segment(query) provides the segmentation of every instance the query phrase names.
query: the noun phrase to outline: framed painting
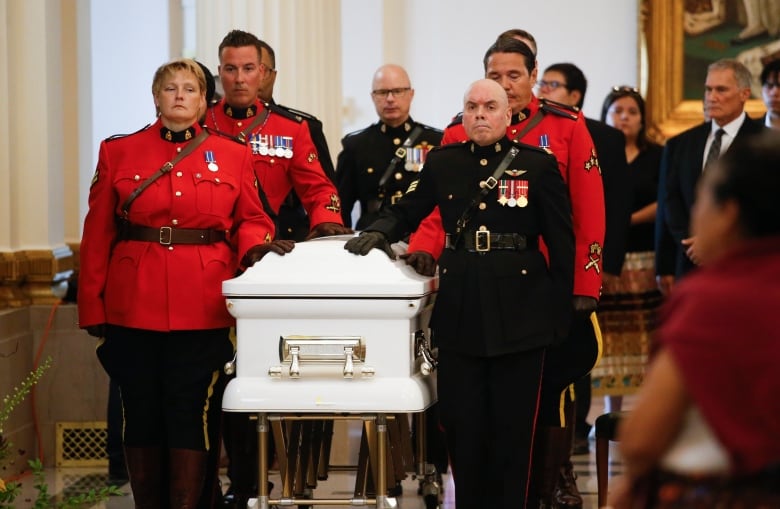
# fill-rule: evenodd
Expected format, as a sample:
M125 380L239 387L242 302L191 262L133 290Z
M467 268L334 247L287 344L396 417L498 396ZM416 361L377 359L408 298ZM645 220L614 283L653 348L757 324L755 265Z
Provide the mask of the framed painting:
M660 142L704 120L702 100L707 64L722 58L734 58L745 64L754 76L753 97L760 97L760 85L758 77L764 64L771 59L780 58L780 2L769 0L641 0L640 9L641 56L640 61L640 82L647 101L648 134L655 140ZM765 108L761 100L753 98L747 102L746 111L752 117L759 117L764 114Z

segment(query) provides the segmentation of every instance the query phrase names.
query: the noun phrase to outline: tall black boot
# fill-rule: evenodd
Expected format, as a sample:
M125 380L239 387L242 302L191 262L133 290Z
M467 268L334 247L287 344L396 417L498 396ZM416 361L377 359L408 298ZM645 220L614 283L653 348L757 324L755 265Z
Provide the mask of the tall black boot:
M134 501L135 509L162 509L167 507L166 495L163 491L164 478L163 469L165 462L162 447L126 447L124 451Z
M539 427L535 435L532 460L531 479L529 489L529 497L527 507L531 509L549 509L553 507L553 495L559 475L559 468L564 458L566 444L565 429L560 427Z
M563 436L565 443L563 451L562 460L559 464L558 475L558 480L553 499L556 509L582 509L583 505L583 500L581 495L578 490L571 460L571 454L574 442L576 409L576 403L572 401L568 392L564 404L564 408L566 423Z
M203 489L206 472L208 456L208 452L188 449L169 449L169 472L170 482L169 491L170 509L196 509Z

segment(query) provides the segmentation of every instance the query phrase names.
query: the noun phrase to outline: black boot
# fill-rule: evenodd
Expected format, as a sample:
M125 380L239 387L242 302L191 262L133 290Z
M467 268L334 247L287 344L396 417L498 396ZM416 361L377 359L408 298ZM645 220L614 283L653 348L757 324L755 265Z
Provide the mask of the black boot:
M565 441L563 452L563 457L557 470L558 478L553 500L556 508L561 509L582 509L583 505L583 500L581 495L578 490L576 483L576 476L573 470L573 465L570 459L574 441L575 429L576 406L575 402L566 397L564 404L564 408L566 423L563 436Z
M168 506L164 500L163 486L163 468L164 462L163 449L159 447L125 447L124 455L126 460L135 507L135 509L161 509Z
M204 486L208 456L208 452L188 449L169 449L169 474L170 478L169 497L171 509L196 509Z
M528 509L549 509L553 507L553 495L559 475L559 467L564 457L566 444L565 435L565 429L560 427L542 427L537 429L534 441L531 476L529 491L529 500L527 505Z

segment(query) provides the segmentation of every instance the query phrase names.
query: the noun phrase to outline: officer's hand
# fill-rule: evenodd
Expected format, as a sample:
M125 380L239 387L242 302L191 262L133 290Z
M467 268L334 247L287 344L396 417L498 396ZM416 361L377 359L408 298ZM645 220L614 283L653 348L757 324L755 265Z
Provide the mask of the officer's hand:
M573 299L574 317L581 319L586 319L597 309L597 301L594 297L574 295Z
M344 248L354 254L365 255L369 253L371 249L376 248L383 250L392 260L396 259L395 253L393 252L387 239L381 232L374 231L362 232L359 236L351 239L345 244Z
M88 326L85 329L89 335L97 338L101 338L105 337L105 333L106 325L104 324L100 324L96 325Z
M337 223L329 222L325 222L317 225L311 230L304 240L309 240L314 238L337 235L354 233L353 230Z
M275 240L271 242L254 246L248 249L242 260L241 265L244 267L249 267L263 258L267 253L272 252L281 255L291 252L295 246L295 242L291 240Z
M400 255L400 258L404 260L406 264L412 266L417 273L426 276L434 276L436 268L436 262L430 253L423 251L414 251L416 252L407 253Z

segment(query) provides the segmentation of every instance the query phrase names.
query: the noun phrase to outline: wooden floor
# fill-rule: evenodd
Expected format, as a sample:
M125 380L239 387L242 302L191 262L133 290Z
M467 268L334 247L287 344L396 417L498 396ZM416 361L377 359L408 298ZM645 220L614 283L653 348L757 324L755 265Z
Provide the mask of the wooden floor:
M49 485L49 491L56 499L62 499L63 495L79 493L107 485L108 479L105 469L87 468L46 469L46 478ZM573 457L578 487L583 495L584 503L583 509L597 509L597 488L595 458L595 443L590 440L590 454ZM347 472L335 472L330 475L328 480L321 483L314 494L315 498L350 498L354 485L354 474ZM404 494L396 499L397 507L404 509L426 509L425 503L417 493L418 484L416 480L409 478L403 482ZM95 506L95 509L133 509L134 505L128 484L120 488L125 495L113 497L106 502ZM22 478L23 488L23 495L16 500L15 507L19 509L33 507L33 490L31 477ZM454 490L451 477L445 474L444 479L445 487L441 509L455 509ZM622 471L616 444L610 444L610 476L617 475ZM599 398L594 398L589 420L590 422L603 412L603 405ZM271 479L278 488L281 484L278 477L272 474ZM631 401L628 397L624 407L630 408ZM274 491L271 496L278 496L278 492ZM223 479L226 486L227 480Z

